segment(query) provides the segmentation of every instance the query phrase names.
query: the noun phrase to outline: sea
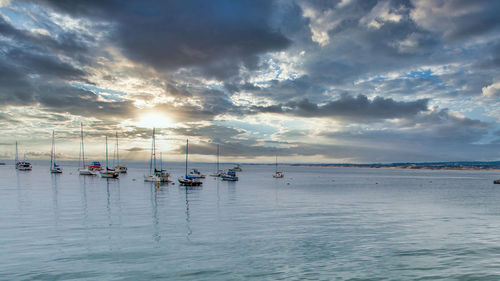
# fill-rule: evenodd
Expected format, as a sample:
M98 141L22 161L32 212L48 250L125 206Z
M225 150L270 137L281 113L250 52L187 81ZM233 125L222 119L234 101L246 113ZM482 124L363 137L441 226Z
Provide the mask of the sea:
M175 180L173 184L157 185L142 181L148 170L146 163L129 163L129 172L118 179L106 179L78 175L76 163L62 162L63 174L50 174L48 164L39 160L30 172L16 171L11 163L0 167L0 280L500 280L500 185L494 185L492 180L500 178L500 172L476 171L376 169L293 166L279 166L286 176L281 179L273 179L274 165L243 165L237 182L226 182L207 176L201 188L189 188L179 186L176 179L184 174L184 163L163 163ZM191 167L197 168L207 175L215 171L215 164L191 163Z

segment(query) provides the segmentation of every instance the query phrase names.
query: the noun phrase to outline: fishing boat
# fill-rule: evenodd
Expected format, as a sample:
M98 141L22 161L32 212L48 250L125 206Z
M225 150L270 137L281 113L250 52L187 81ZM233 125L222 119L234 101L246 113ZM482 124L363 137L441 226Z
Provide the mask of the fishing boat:
M198 186L202 185L202 182L197 178L190 177L188 174L188 140L186 140L186 152L185 171L185 176L178 179L180 185L185 186Z
M276 154L275 169L275 173L273 175L274 178L282 178L284 177L284 173L280 171L278 171L278 167L277 156Z
M238 171L242 171L242 169L240 165L238 164L234 167L229 169L229 171L236 171L234 172Z
M119 155L119 154L118 135L116 131L116 138L115 155L116 163L118 163L114 166L114 170L120 173L127 173L127 167L123 165L120 164Z
M96 172L88 167L89 166L85 165L85 155L84 140L83 123L81 123L81 133L80 152L80 158L82 166L82 167L78 169L79 173L79 175L88 175L92 176L97 175L97 172Z
M160 151L160 169L156 169L155 167L155 174L158 178L160 182L171 182L170 174L164 169L163 170L162 154Z
M52 133L52 137L51 154L50 167L49 169L51 173L62 173L62 168L56 163L56 159L55 144L54 129Z
M156 165L156 156L155 137L155 128L153 128L152 143L151 154L149 168L149 173L148 175L144 175L144 181L147 182L161 182L161 178L157 175L156 170L157 172Z
M101 177L104 178L118 178L119 176L119 172L118 172L113 169L109 169L108 160L108 148L107 135L106 138L106 168L101 171L100 172Z
M17 170L24 171L31 171L32 169L32 164L26 161L27 160L19 161L18 154L18 145L17 140L15 144L16 149L15 158L15 167Z
M210 176L215 177L221 177L224 173L224 171L219 169L219 144L217 144L217 154L216 169L216 173L215 171L212 175L211 173Z
M221 176L221 177L223 181L237 181L240 179L236 176L236 172L235 171L227 170L229 171Z

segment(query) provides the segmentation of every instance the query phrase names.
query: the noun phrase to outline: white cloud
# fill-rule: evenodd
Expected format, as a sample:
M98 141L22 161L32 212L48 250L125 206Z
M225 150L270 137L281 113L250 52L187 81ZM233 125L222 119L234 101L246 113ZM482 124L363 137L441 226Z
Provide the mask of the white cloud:
M334 10L329 9L325 11L319 11L312 7L306 3L302 3L301 6L303 13L303 17L310 19L309 27L312 34L312 41L317 42L321 47L328 45L330 41L330 37L328 32L333 29L339 24L341 20L337 17Z
M0 0L0 8L3 7L9 6L10 4L10 0Z
M486 98L500 98L500 82L496 82L488 86L482 88L482 96Z
M369 27L377 29L384 25L385 22L401 22L403 15L396 13L399 11L391 9L390 4L387 0L383 2L380 2L373 8L369 14L360 19L360 23Z

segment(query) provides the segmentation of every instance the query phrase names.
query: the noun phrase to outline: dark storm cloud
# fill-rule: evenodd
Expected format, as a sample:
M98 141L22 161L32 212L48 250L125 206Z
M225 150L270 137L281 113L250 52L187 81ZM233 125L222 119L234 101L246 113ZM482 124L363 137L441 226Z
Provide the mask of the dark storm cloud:
M87 74L82 70L77 68L67 63L63 62L55 56L46 54L36 54L17 49L15 49L5 54L5 58L6 60L18 63L19 67L23 70L25 75L34 74L47 77L51 79L56 78L67 80L81 80Z
M363 95L358 95L356 98L348 95L343 95L337 100L331 101L325 104L320 105L313 103L306 99L296 102L293 101L288 103L265 107L254 106L253 109L259 112L280 113L303 117L335 117L343 119L359 120L363 120L367 121L371 119L389 119L413 116L423 111L427 111L428 100L424 99L407 102L388 99L381 97L377 97L372 100Z
M289 40L269 25L273 10L273 1L254 1L250 0L240 1L221 0L213 1L129 1L125 2L113 1L56 1L46 0L45 2L75 16L81 16L113 22L116 26L112 34L128 57L159 69L176 69L180 67L200 66L207 75L223 78L237 74L238 70L236 66L243 65L250 69L256 68L257 55L267 52L284 49L290 44Z

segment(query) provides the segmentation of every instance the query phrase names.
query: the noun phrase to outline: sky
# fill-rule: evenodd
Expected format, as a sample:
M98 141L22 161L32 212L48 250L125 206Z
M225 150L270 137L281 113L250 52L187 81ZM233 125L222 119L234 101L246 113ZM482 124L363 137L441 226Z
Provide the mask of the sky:
M0 0L0 159L14 158L14 143L18 140L20 154L29 159L46 159L50 156L51 134L55 130L58 159L76 160L79 156L81 123L84 127L86 154L90 159L104 159L106 135L110 138L110 152L118 133L121 159L146 161L150 154L152 127L156 128L157 146L165 161L182 161L186 142L189 138L192 161L215 161L216 144L220 144L221 162L272 162L277 154L281 162L298 163L374 163L475 160L500 160L500 1L438 0L343 0L339 1L265 0L122 1L112 0L73 1L69 0Z

